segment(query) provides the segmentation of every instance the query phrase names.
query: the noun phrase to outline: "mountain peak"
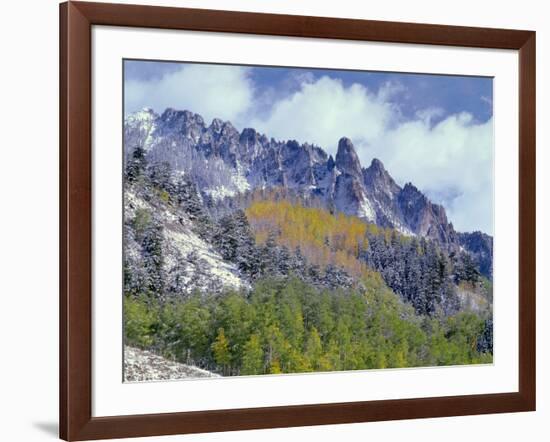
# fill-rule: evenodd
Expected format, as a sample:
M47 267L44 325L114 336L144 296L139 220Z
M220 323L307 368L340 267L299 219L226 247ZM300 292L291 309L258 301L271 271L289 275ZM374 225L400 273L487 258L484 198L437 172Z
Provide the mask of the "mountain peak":
M352 142L349 138L344 137L339 140L338 147L335 164L338 169L343 172L347 173L351 175L360 176L361 174L361 168L360 161L357 154Z
M192 112L188 110L176 110L172 108L168 108L161 114L161 120L168 123L173 123L177 122L179 123L183 123L187 125L192 124L196 124L204 127L205 123L201 115Z
M373 158L369 167L363 170L364 183L370 193L383 205L387 206L393 204L392 201L394 200L401 190L389 173L388 173L383 164L380 160Z
M420 202L418 204L426 205L426 204L430 203L426 196L414 185L410 182L407 182L404 186L401 192L400 197L401 201L406 201L409 206L415 202Z
M211 125L210 127L216 132L220 132L224 124L222 120L219 118L214 118L212 121Z
M341 137L338 143L338 148L337 157L342 154L346 154L351 152L355 153L355 149L352 142L349 138L345 137Z
M371 162L370 168L374 170L382 172L386 172L386 170L383 164L379 159L375 158L373 158Z
M394 188L398 187L393 179L387 171L384 166L382 162L378 159L374 158L371 162L370 166L363 170L364 177L366 185L376 185L378 182L391 187Z

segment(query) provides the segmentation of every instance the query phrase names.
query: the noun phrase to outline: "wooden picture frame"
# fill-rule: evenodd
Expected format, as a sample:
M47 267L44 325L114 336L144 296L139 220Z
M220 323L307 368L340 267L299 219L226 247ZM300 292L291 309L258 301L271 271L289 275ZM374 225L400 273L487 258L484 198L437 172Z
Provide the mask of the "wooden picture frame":
M316 425L526 411L535 410L535 268L535 32L525 31L314 17L82 2L68 2L60 5L60 438L67 440L82 440ZM506 49L519 51L519 288L519 391L506 393L271 407L124 416L92 417L92 232L91 29L93 25L100 25L272 35L282 36Z

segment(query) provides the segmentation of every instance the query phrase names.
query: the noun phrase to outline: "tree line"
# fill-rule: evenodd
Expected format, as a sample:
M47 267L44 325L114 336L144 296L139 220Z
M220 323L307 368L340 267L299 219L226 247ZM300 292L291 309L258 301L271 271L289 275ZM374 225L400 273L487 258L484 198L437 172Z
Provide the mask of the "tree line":
M228 376L323 371L487 363L492 361L492 354L484 348L486 327L483 319L472 313L459 313L440 321L434 318L416 315L413 308L399 300L383 283L371 281L365 292L349 289L318 288L296 277L284 278L264 278L257 280L252 290L248 292L227 291L206 298L200 292L188 297L161 302L155 298L127 295L125 299L125 331L127 344L152 350L169 358Z

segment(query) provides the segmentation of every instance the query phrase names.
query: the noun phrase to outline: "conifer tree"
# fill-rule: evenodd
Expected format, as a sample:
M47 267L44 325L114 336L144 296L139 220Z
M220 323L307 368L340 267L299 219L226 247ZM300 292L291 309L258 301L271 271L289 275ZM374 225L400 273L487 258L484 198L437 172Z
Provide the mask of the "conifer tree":
M173 182L173 173L170 164L167 162L163 162L159 163L155 163L147 165L147 174L150 181L152 185L159 189L166 191L170 195L174 195L176 191L176 186Z
M223 328L220 328L216 338L212 345L212 349L215 360L218 365L222 367L224 375L229 375L230 373L231 352L230 351L229 342L225 335Z
M248 375L263 374L263 352L259 336L257 334L253 334L247 342L244 347L242 359L241 375Z
M323 353L321 339L317 330L315 327L312 327L309 333L306 345L305 353L311 367L315 370L319 369L322 361L321 361Z
M163 240L163 230L162 226L158 220L153 219L143 232L142 247L143 265L147 274L147 288L150 293L160 298L164 298L164 286L165 278L163 266L164 260L162 248Z
M172 296L183 296L186 292L188 288L187 267L185 264L185 260L178 249L175 253L175 262L174 264L168 273L167 278L167 293Z
M146 167L147 163L145 155L146 153L143 147L138 145L134 148L132 153L130 157L127 161L125 172L126 178L130 183L136 181L138 177L142 174Z

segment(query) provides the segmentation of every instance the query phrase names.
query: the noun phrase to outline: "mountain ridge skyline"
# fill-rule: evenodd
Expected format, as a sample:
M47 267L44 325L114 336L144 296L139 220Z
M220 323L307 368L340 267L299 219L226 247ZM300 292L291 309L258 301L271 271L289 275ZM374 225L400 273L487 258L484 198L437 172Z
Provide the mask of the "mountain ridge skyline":
M151 63L144 61L126 61L124 107L127 113L149 106L159 112L169 107L177 109L187 108L202 115L209 125L216 116L230 122L240 131L248 126L281 140L292 139L321 146L334 158L339 138L344 135L352 139L362 163L367 167L372 157L381 159L398 184L403 186L410 181L428 195L432 202L443 204L455 227L462 231L480 230L492 234L494 230L492 205L494 182L492 175L494 146L492 108L493 86L491 78L362 71L353 72L316 68L268 67L176 62Z
M333 163L337 165L337 157L340 150L339 146L335 155L330 154L324 146L307 142L301 143L294 139L276 139L258 131L252 127L244 127L241 131L230 121L216 117L208 124L200 114L188 109L178 109L169 107L160 113L151 107L146 106L139 111L133 112L125 116L124 120L125 130L128 124L132 124L132 120L139 120L146 124L145 121L152 117L154 119L169 119L168 115L177 115L207 131L211 130L215 132L236 133L240 141L259 141L298 146L322 151L326 159L328 168ZM358 156L352 140L343 134L338 144L344 140L351 144L351 152L342 154L344 159L353 154L352 164L358 165L362 173L371 174L373 170L382 171L384 181L389 179L388 185L402 190L406 188L413 192L420 192L432 206L440 207L445 213L448 209L444 203L434 202L427 196L425 191L417 186L412 179L407 180L401 185L397 183L385 166L382 160L373 156L368 167L364 166ZM492 235L481 229L473 229L469 230L461 230L460 233L469 234L480 233L492 237ZM198 137L199 133L191 134L197 127L190 127L188 135ZM149 129L152 135L156 128L152 124ZM144 146L147 151L150 147L145 139ZM447 221L454 228L452 220ZM126 154L128 154L128 150L125 146ZM173 121L169 124L178 124Z

